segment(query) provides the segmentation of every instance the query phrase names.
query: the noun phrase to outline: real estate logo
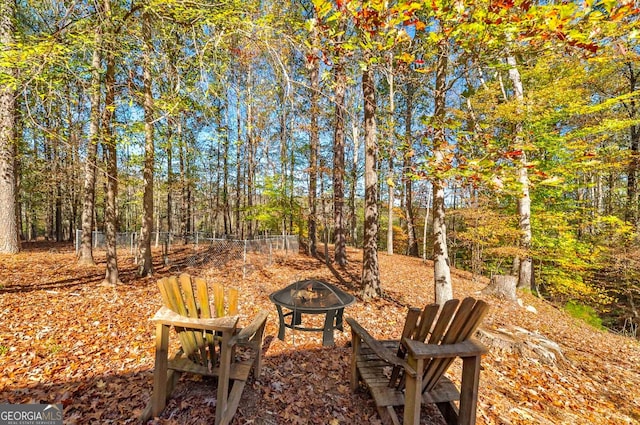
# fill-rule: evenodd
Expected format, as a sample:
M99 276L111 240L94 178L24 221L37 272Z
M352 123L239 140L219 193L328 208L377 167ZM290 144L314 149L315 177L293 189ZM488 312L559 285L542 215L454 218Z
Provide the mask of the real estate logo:
M63 404L0 404L0 425L63 425Z

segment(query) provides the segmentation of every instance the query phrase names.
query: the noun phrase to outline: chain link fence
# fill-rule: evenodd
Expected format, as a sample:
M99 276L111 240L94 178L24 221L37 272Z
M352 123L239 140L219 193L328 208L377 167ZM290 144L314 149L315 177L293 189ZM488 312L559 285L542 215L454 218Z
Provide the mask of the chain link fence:
M296 255L299 251L299 238L293 235L261 236L248 240L242 240L230 238L217 238L202 232L196 232L188 234L174 234L167 232L153 232L152 237L152 246L162 247L163 262L177 269L207 266L218 268L229 266L241 267L245 277L256 269L270 266L278 256L285 256L290 253ZM116 242L118 249L126 249L133 255L137 255L138 233L134 232L117 233ZM93 250L102 250L106 248L106 238L103 232L93 231L92 236ZM80 249L82 231L76 230L76 254ZM193 252L185 257L177 258L177 252L183 253L186 246Z

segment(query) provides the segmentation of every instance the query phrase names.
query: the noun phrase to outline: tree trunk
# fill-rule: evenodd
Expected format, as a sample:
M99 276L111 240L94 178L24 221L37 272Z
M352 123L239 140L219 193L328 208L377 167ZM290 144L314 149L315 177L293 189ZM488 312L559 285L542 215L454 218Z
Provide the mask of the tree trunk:
M0 253L14 254L18 252L20 248L16 218L16 194L15 163L16 153L14 120L15 116L15 91L9 84L0 85L0 214ZM15 2L11 1L0 2L0 48L7 49L12 47L14 39ZM14 74L13 69L0 65L0 72L5 74L11 78Z
M145 155L143 173L144 186L142 224L139 239L139 257L141 262L138 266L138 275L142 277L152 275L153 269L151 246L151 234L153 229L154 165L154 127L151 64L151 56L153 49L151 38L151 19L148 12L142 12L142 34L144 43L143 54L143 82L144 98L143 102L144 114L145 144Z
M67 106L67 120L68 136L70 147L70 154L67 158L67 169L65 186L69 188L69 206L70 208L68 226L68 240L75 243L75 230L77 227L79 201L79 194L78 190L79 184L79 169L78 165L79 151L79 134L81 134L81 130L79 125L73 121L73 107L74 101L69 95L69 100ZM70 86L68 93L72 90ZM81 98L84 96L80 95L77 97Z
M253 207L254 199L253 195L254 191L255 161L255 142L254 137L255 133L253 112L252 83L252 73L250 67L247 80L248 95L247 104L247 127L246 134L247 140L246 144L247 148L247 161L246 184L246 206L249 213L249 218L245 214L245 219L247 227L247 239L253 239L253 220L251 217L253 214Z
M51 148L51 160L50 164L51 176L51 195L52 217L52 240L58 242L62 242L62 172L60 148L59 144L60 136L60 121L55 120L53 126L49 128L50 137L48 138ZM61 108L56 108L55 113L57 116L62 114Z
M166 221L167 237L170 238L173 230L172 218L173 212L173 193L174 183L173 160L173 135L172 128L174 125L174 118L168 118L167 123L168 123L167 134L167 186L166 209ZM158 240L159 236L160 228L158 226L157 232L158 232L156 237Z
M16 177L15 170L16 148L15 140L16 136L14 123L16 107L15 98L15 90L6 84L0 87L0 203L2 207L0 214L0 253L13 254L20 250L20 242L18 238L18 225L16 219ZM11 49L14 39L15 2L7 1L0 4L0 49ZM10 77L14 75L13 69L0 65L0 71Z
M223 169L222 149L224 149L226 145L226 132L220 135L220 137L215 149L216 162L215 175L216 175L215 186L209 193L215 193L215 199L214 216L210 227L212 228L214 237L219 233L219 222L220 212L224 217L224 213L222 203L222 173L219 171ZM218 103L218 107L215 114L216 120L216 126L219 131L223 128L222 117L225 106L222 99L219 99ZM214 172L214 170L210 170L210 174Z
M228 194L229 166L229 133L225 131L223 142L224 143L223 150L223 178L222 201L224 229L224 234L227 235L231 233L231 224L229 198Z
M94 40L95 44L92 56L92 65L91 69L92 75L90 98L91 105L90 114L89 132L88 136L86 160L84 172L84 188L82 202L82 206L81 225L82 231L79 256L79 263L87 265L95 265L92 249L92 235L94 224L93 220L95 207L95 192L97 164L97 150L99 141L100 127L100 88L101 84L100 80L102 33L102 24L97 22L95 31ZM97 7L100 8L100 2Z
M45 161L49 165L51 173L50 177L47 181L46 186L46 193L45 197L46 201L46 212L45 235L46 240L50 241L54 240L55 228L55 224L54 220L55 214L55 192L54 188L56 180L53 151L54 140L51 119L52 114L50 101L47 106L43 105L44 115L43 120L45 128L44 135L43 133L44 139L43 153Z
M98 145L100 137L100 65L102 58L100 51L102 47L102 25L97 23L94 37L95 45L93 51L93 56L91 62L91 107L89 127L89 137L87 141L87 157L84 169L84 191L82 197L82 239L80 243L80 257L77 261L81 264L95 265L93 258L93 215L95 207L96 179L96 162L98 158Z
M351 168L351 182L349 199L350 207L350 233L351 241L353 246L358 246L357 233L357 222L356 199L356 190L358 179L359 149L360 141L359 130L355 120L355 118L352 123L352 136L354 145L353 160Z
M453 294L447 243L444 180L436 175L433 181L433 227L434 245L433 249L435 296L435 302L441 304L453 298ZM435 145L434 153L436 169L440 171L448 166L446 156L448 150L445 131L446 105L446 82L448 62L448 45L446 39L438 44L438 55L436 67L436 76L434 98L434 107Z
M236 159L236 182L235 213L235 234L238 239L241 235L241 230L240 215L242 204L242 190L241 186L242 178L242 172L241 153L242 147L241 114L242 108L239 94L238 92L237 101L237 108L236 112L237 124Z
M419 254L418 245L415 230L415 221L413 209L413 197L412 176L410 175L412 168L412 115L414 88L410 81L408 82L406 88L405 134L405 143L403 147L403 172L405 199L404 201L408 240L408 255L417 257Z
M531 249L532 233L530 220L531 208L531 202L529 194L529 184L527 162L527 158L524 148L523 124L518 120L515 130L514 150L522 152L519 159L518 178L521 187L518 199L518 205L519 227L521 234L520 247L527 252ZM506 59L509 66L509 76L514 87L514 91L516 100L521 107L524 100L523 86L521 80L519 70L517 69L515 57L510 56ZM528 255L520 259L519 263L518 284L518 288L531 288L532 278L532 258Z
M180 191L181 195L180 202L180 232L183 240L183 244L188 244L189 211L187 166L186 141L183 136L182 121L182 117L180 117L177 128L179 162L180 182Z
M316 198L317 194L318 166L319 128L318 123L319 107L318 103L319 99L319 58L314 57L309 65L310 70L311 88L310 101L311 99L310 114L310 149L309 172L309 218L308 222L309 244L309 253L313 256L317 256L317 202Z
M181 134L177 130L174 134L174 129L177 129L180 119L179 111L177 115L171 115L167 117L167 145L166 149L167 153L167 184L166 207L166 225L167 235L165 240L171 240L174 229L174 193L176 180L173 166L174 142L177 138L179 147ZM180 85L180 79L177 68L177 60L174 47L178 45L182 42L179 35L176 34L174 43L169 50L169 56L168 77L171 84L175 88L174 91L177 92ZM158 225L156 236L156 247L160 239L160 228Z
M120 284L117 260L117 189L117 158L116 139L113 132L113 119L115 104L115 55L113 42L109 42L107 49L105 81L106 92L105 99L103 124L104 130L103 144L106 158L106 194L105 217L106 255L106 273L104 283L112 285ZM106 18L112 20L109 0L104 0Z
M14 108L14 137L15 143L14 154L14 190L16 201L15 205L16 221L16 231L18 243L20 246L21 241L26 239L23 226L24 217L25 219L27 214L23 209L23 204L20 200L21 187L23 170L23 162L19 153L20 145L23 140L24 119L21 113L21 102L19 99L15 99Z
M347 264L345 233L344 206L344 178L345 162L344 158L345 138L345 106L346 74L344 63L340 59L335 70L335 79L336 83L335 92L335 113L333 155L333 178L334 200L334 224L335 260L338 265L343 266Z
M32 197L28 197L28 202L24 209L26 209L25 214L27 221L28 231L28 241L36 241L38 233L37 230L38 214L36 208L36 202ZM39 153L37 147L38 142L34 139L29 147L33 154L32 160L36 163L39 159Z
M320 178L321 209L322 215L322 221L323 227L322 235L324 250L324 257L325 263L328 267L330 264L329 252L328 248L329 228L326 211L326 201L324 181L324 171L321 171ZM325 169L326 165L323 159L320 159L320 169L323 170Z
M632 125L630 128L630 150L631 155L628 167L627 190L627 202L625 214L627 220L637 227L638 221L638 202L637 179L637 174L640 151L640 125ZM629 72L626 76L629 84L629 93L633 93L637 91L638 74L635 70L632 63L625 64ZM629 100L627 109L630 120L636 119L637 115L636 98L632 97Z
M187 179L186 194L186 207L187 241L188 242L192 236L195 230L194 202L194 193L192 183L191 167L189 165L191 162L189 158L188 148L186 146L187 151L186 155L187 159L186 174Z
M422 256L423 262L426 262L427 256L427 240L430 211L432 203L432 197L427 188L427 192L425 197L426 201L425 212L423 232L423 242L422 246L423 248L423 252Z
M483 256L483 248L480 240L475 240L472 242L471 253L471 262L472 280L475 281L478 277L482 275L484 263ZM478 190L470 186L469 191L469 207L476 211L480 211L480 204ZM480 222L480 214L477 214L473 221L472 225L475 230L479 230Z
M282 198L280 202L282 203L281 220L282 227L281 232L282 236L286 234L287 221L286 216L292 213L291 208L284 209L284 206L288 191L288 177L287 179L289 161L288 160L287 140L288 138L287 131L288 109L286 105L287 101L286 97L285 88L281 87L278 91L280 108L279 115L280 160L280 166L281 172L280 178L281 194Z
M391 54L388 65L387 80L389 87L389 124L388 133L389 153L388 164L389 168L388 173L388 216L387 239L387 255L393 255L394 251L394 245L393 238L394 234L393 229L393 219L394 215L393 211L394 203L394 147L394 129L395 125L394 118L395 109L394 94L393 56Z
M63 238L62 219L63 219L62 188L61 158L59 142L60 138L60 126L56 125L54 129L51 129L52 137L52 159L53 163L51 165L52 175L55 182L52 188L54 219L54 238L56 242L61 242ZM62 110L57 110L60 115Z
M452 192L453 198L452 208L451 208L454 212L449 218L450 226L452 237L452 241L454 248L457 244L456 220L456 216L455 212L457 207L458 191L458 185L454 180L453 184L453 188ZM456 268L456 253L454 249L454 255L452 259L450 259L450 267Z
M365 187L363 259L362 281L363 289L363 295L364 299L381 296L381 291L377 251L378 221L377 189L378 179L376 168L378 151L376 123L375 84L373 72L370 65L363 71L362 80L364 103L364 128L365 150Z
M293 136L291 132L289 135L290 144L289 142L290 149L288 154L289 156L289 174L288 185L289 197L288 201L289 217L289 227L291 234L293 234L294 226L294 216L298 217L301 212L296 210L295 203L296 196L294 192L295 180L295 175L294 171L296 168L296 145L293 141ZM291 120L289 126L289 128L293 129L296 121L295 113L290 114ZM298 226L299 234L301 234L301 222ZM288 244L285 248L288 249Z
M446 231L446 223L444 181L440 179L434 179L433 186L433 233L434 241L433 250L434 272L435 294L435 302L441 304L453 298L452 284L451 280ZM442 161L444 155L440 152L436 152L436 159Z

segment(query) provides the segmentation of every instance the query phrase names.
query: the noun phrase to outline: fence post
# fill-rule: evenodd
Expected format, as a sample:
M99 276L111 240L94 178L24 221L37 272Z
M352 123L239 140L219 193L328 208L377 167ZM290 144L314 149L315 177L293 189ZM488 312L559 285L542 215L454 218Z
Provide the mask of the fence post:
M80 229L76 229L76 233L75 250L77 255L79 253L80 245L80 240L82 231Z
M243 279L247 278L246 277L246 263L247 245L247 241L245 238L244 242L243 259Z
M195 233L195 243L196 247L198 247L199 241L199 233L197 230Z
M169 235L168 232L163 245L163 261L165 265L168 265L169 263L168 251L169 247Z

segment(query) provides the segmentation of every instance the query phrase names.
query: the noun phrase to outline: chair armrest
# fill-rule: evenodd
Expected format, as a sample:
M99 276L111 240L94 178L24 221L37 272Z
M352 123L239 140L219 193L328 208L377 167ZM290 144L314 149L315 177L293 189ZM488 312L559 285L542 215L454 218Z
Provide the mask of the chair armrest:
M239 316L229 316L218 318L194 318L183 316L166 307L163 306L154 316L151 321L161 324L200 330L213 331L228 331L236 328Z
M403 359L399 357L392 351L387 348L379 341L374 338L353 318L346 318L346 321L350 326L354 335L361 339L380 359L395 366L399 366L404 368L406 372L412 376L417 376L416 371Z
M472 357L479 356L487 352L487 348L478 341L471 339L459 343L451 344L428 344L407 338L402 341L411 356L416 359L427 358L433 358Z
M241 330L229 340L228 345L232 346L240 342L245 342L251 339L265 324L269 313L265 310L261 310L249 325Z

